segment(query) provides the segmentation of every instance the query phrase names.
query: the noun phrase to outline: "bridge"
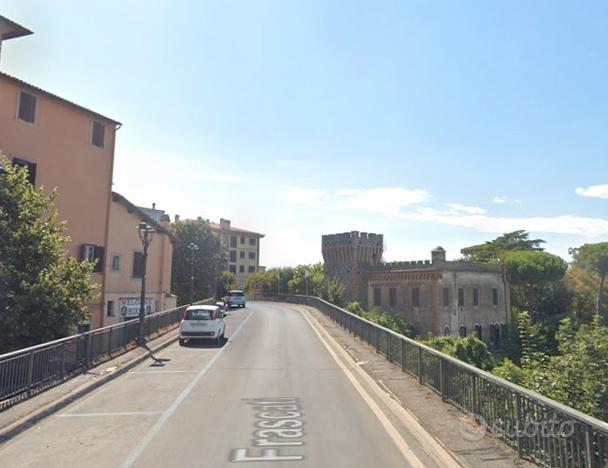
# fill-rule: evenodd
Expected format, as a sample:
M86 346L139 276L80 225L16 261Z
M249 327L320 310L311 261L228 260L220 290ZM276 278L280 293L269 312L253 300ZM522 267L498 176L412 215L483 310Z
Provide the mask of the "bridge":
M347 312L316 297L271 296L228 314L226 340L221 346L198 344L181 347L171 338L167 346L127 367L115 378L60 406L29 428L21 425L0 443L0 467L103 467L232 466L244 463L250 466L366 467L377 466L399 467L526 466L524 458L542 466L599 468L608 466L608 425L555 402L511 384ZM61 383L80 369L115 368L108 358L128 349L136 334L135 323L127 323L0 356L0 398L5 404L0 420L10 412L68 384ZM171 329L179 320L181 309L146 317L146 333L152 337Z

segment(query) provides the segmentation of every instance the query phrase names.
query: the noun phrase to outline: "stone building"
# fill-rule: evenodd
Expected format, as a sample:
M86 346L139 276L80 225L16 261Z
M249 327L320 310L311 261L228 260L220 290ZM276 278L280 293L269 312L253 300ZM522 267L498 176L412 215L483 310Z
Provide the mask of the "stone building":
M383 235L362 233L355 232L322 236L322 249L326 271L329 275L340 278L346 286L346 301L356 300L369 310L374 309L388 311L401 316L421 335L465 335L474 333L485 341L497 346L504 331L504 326L510 316L510 300L508 279L504 268L500 266L446 260L446 251L439 246L431 251L431 260L423 260L386 263L382 261L383 245Z

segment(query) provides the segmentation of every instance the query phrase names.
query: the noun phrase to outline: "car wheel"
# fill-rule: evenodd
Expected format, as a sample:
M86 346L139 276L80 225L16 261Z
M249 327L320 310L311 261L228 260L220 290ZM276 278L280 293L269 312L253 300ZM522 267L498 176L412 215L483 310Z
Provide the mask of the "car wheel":
M184 346L185 344L185 340L181 338L179 340L179 346Z

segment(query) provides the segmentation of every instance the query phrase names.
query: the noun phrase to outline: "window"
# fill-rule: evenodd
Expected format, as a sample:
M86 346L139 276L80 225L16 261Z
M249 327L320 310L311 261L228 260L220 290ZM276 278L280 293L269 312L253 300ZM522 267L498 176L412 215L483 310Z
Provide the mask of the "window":
M132 278L142 278L144 275L144 257L142 252L134 252L133 261L133 267Z
M26 160L14 157L12 160L13 165L26 168L28 173L28 181L33 185L35 185L36 174L37 164Z
M104 147L105 137L105 125L97 121L93 121L92 136L92 144L97 147L102 148Z
M396 305L396 288L389 288L389 304L391 307L395 307Z
M474 332L478 339L482 340L482 328L480 324L476 324L474 328Z
M231 248L235 248L237 245L237 237L235 236L231 236L230 239L230 246Z
M237 252L236 250L231 250L229 256L230 254L230 262L236 262L237 258L236 256Z
M459 330L459 336L462 337L466 337L467 335L467 327L464 325L460 325Z
M418 288L413 288L412 291L412 304L415 308L416 307L420 306L420 289Z
M243 259L244 257L245 259L245 253L244 251L240 251L239 254L239 258Z
M448 305L449 307L449 288L443 288L443 306L447 307Z
M37 98L33 95L22 90L20 93L18 109L18 118L23 121L31 123L35 123L36 118L36 114Z
M379 288L374 288L373 293L373 300L374 306L380 306L381 304L381 289Z
M236 273L236 265L229 265L229 272L232 273Z
M255 259L256 255L256 253L254 252L249 252L249 256L248 254L249 259Z
M463 307L464 305L464 290L463 288L459 288L458 291L458 305L459 307Z
M498 292L497 288L493 288L492 291L492 302L494 306L498 305Z
M479 290L478 288L474 288L473 291L473 304L474 306L478 306L479 304Z
M255 266L249 266L248 268L248 272L250 273L254 273L255 271Z
M81 247L81 251L80 260L83 261L95 262L93 272L101 272L103 268L104 252L104 247L91 244L83 244Z
M256 238L251 237L250 239L249 237L249 244L253 246L257 245L256 244Z
M116 255L115 254L112 258L112 269L113 271L117 271L120 270L120 256Z
M240 273L244 273L244 265L239 265L239 271Z
M443 334L444 336L448 336L452 333L451 332L449 325L445 325L444 328Z
M240 244L245 244L245 237L242 237L241 235L240 240Z
M107 317L113 317L114 315L114 301L108 301L107 304Z

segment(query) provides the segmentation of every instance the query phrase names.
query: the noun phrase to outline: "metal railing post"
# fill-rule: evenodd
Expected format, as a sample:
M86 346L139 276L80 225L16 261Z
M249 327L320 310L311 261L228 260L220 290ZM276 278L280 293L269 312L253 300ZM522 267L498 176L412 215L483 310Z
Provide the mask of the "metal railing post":
M379 346L380 334L380 330L377 328L375 328L375 347L376 353L379 353Z
M595 459L595 454L593 448L593 443L591 429L588 425L585 428L585 441L586 463L586 468L596 468Z
M113 328L111 328L109 329L108 346L108 354L111 358L112 348L112 336Z
M406 368L406 358L405 351L406 347L405 344L405 340L401 339L401 368L402 372L405 372Z
M423 380L422 363L422 349L420 346L416 349L418 349L418 357L417 355L418 363L418 371L419 383L422 384L423 384Z
M66 352L67 346L67 345L65 342L62 346L61 357L61 377L64 378L65 376Z
M29 353L28 358L28 375L27 379L28 385L28 391L27 389L28 396L31 396L32 391L33 387L33 381L34 359L34 353L33 351Z
M442 401L446 401L445 382L445 364L443 358L439 358L439 384Z
M392 362L391 349L391 334L389 333L387 333L387 350L386 357L389 362Z
M515 396L515 404L516 422L515 426L516 434L516 445L518 456L518 458L522 458L522 453L523 449L522 444L522 417L521 398L518 392Z

